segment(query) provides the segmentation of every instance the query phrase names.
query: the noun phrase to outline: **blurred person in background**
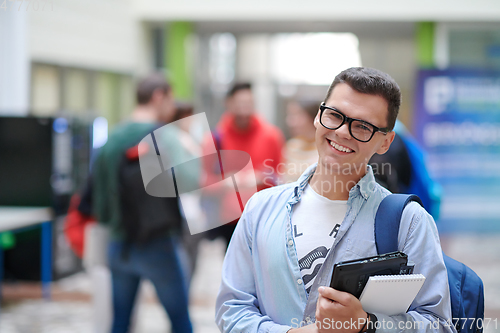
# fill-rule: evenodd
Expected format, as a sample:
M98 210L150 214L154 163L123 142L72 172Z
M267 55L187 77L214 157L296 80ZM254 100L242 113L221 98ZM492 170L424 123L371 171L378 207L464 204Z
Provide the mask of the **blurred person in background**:
M180 165L176 169L175 175L177 184L182 184L183 188L197 189L199 186L201 171L201 163L199 157L202 153L201 140L196 134L196 125L193 121L193 107L190 103L177 102L174 117L172 121L172 125L169 131L164 131L162 139L168 148L169 156L173 165ZM187 256L187 265L188 285L192 278L196 266L199 242L203 239L204 235L199 233L191 235L187 223L184 222L182 239ZM187 220L203 224L204 215L200 206L200 197L194 190L187 193L180 193L182 205L182 210ZM189 160L186 164L182 162Z
M315 134L314 119L319 109L320 102L303 100L292 101L287 104L286 115L286 122L292 138L287 141L283 151L283 169L279 171L281 177L280 182L285 183L295 182L303 172L311 165L317 162L318 158L318 154L315 143Z
M401 137L396 133L395 137L388 152L382 155L376 154L370 159L369 163L374 170L374 174L377 182L393 193L409 193L408 190L411 178L411 162L407 150Z
M246 152L250 155L256 179L257 191L276 185L278 177L277 169L281 159L281 154L284 142L284 137L281 131L275 126L269 123L256 114L253 92L250 83L235 83L226 95L226 109L219 122L216 129L212 134L217 150L234 150ZM228 245L238 220L237 219L211 230L211 237L215 238L221 235ZM227 203L231 201L222 199L219 209L219 223L226 221L225 216L235 216L231 213L236 209L241 213L240 207L233 207ZM220 176L213 173L213 165L204 165L203 169L205 176L202 182L202 188L207 184L213 184L215 178ZM240 192L245 190L241 185L238 189ZM246 176L239 174L240 179ZM247 175L249 179L254 175Z
M183 273L179 256L177 236L180 232L182 220L176 197L172 199L172 216L166 216L168 223L178 226L144 244L131 244L126 240L124 222L127 216L122 212L129 207L122 203L126 194L133 197L134 193L122 193L120 181L121 169L120 163L133 146L140 154L136 146L145 136L163 124L170 122L174 115L175 107L171 88L162 75L153 74L140 81L137 87L137 105L132 114L130 119L118 125L111 133L106 144L101 149L93 167L93 197L92 206L93 214L99 222L107 226L110 231L110 241L108 247L108 261L112 279L112 290L113 316L112 333L125 333L129 331L131 313L134 305L141 278L149 279L155 287L158 298L168 314L174 333L191 333L192 329L188 311L188 302L186 282Z
M368 163L373 167L376 180L383 186L393 193L401 193L414 194L418 195L427 211L438 221L441 202L442 190L441 186L431 177L426 162L426 153L402 122L396 121L394 130L395 136L390 148L386 154L381 155L375 154Z

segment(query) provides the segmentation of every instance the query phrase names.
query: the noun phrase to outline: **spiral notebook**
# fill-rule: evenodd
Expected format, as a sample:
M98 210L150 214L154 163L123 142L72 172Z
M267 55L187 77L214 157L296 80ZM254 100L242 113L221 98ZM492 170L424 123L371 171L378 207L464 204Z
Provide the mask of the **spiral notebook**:
M394 315L406 312L421 288L426 278L421 274L410 274L408 275L396 275L374 276L370 277L359 299L363 307L364 311L389 315Z

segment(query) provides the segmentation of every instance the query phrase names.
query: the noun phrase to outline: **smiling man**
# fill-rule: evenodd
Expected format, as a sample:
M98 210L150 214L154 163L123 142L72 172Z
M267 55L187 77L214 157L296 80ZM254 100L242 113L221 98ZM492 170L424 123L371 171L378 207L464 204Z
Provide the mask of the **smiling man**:
M397 248L408 255L409 260L415 263L415 273L420 273L428 278L407 312L392 316L365 312L358 299L351 295L328 287L334 264L341 261L377 255L374 237L374 219L379 203L390 193L377 184L368 162L375 153L382 154L388 150L394 137L393 130L401 100L400 88L389 75L374 69L360 67L347 69L339 74L332 83L314 121L319 161L304 172L297 182L264 190L254 195L248 203L233 236L224 261L221 289L218 296L216 319L222 332L288 332L292 333L309 332L339 332L383 332L454 332L445 322L452 319L446 269L442 257L437 229L431 216L418 203L410 203L403 212Z

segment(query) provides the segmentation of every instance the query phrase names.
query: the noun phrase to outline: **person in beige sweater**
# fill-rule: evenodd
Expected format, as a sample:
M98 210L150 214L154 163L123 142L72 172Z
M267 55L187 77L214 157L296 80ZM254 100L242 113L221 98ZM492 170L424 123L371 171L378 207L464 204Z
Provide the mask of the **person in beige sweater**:
M292 138L287 141L282 153L283 155L283 168L280 172L281 183L289 183L297 180L299 177L307 168L318 160L318 154L315 143L315 128L313 122L315 117L318 112L320 102L309 100L295 100L288 103L287 108L286 123Z

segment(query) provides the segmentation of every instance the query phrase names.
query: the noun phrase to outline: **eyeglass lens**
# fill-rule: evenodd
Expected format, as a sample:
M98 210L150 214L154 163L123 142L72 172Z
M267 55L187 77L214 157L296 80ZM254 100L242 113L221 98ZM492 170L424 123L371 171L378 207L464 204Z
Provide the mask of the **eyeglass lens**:
M350 131L352 136L357 139L361 141L365 141L369 140L372 136L374 132L374 128L369 124L365 122L357 120L353 120L350 124ZM344 120L344 115L334 110L325 109L322 115L322 123L327 127L333 129L337 129L343 124Z

